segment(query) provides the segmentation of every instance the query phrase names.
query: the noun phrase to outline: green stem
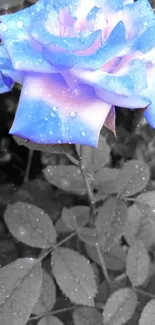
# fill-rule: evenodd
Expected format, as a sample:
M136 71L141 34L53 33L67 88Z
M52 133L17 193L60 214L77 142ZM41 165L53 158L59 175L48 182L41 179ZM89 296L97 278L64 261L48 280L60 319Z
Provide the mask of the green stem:
M73 232L62 240L63 241L57 242L59 243L55 245L56 248L60 246L65 243L65 242L69 240L76 235L76 231Z
M48 256L49 252L50 254L52 250L56 249L63 244L76 235L76 232L75 231L73 232L62 240L63 241L58 242L57 244L52 246L48 249L47 250L42 252L39 257L36 264L40 263L44 258Z
M30 150L29 149L28 158L25 174L24 179L24 183L27 183L29 179L30 170L32 161L33 153L33 152L34 151Z
M126 279L127 276L126 273L124 273L115 278L116 283L117 282L120 282Z
M68 307L60 309L54 311L50 311L45 313L43 313L39 315L33 316L29 318L29 322L31 320L37 320L38 318L47 317L53 315L54 315L65 312L73 310L75 307L76 306L71 306L69 307Z
M133 288L134 291L141 294L149 297L153 299L155 299L155 295L154 295L143 290L138 288ZM117 282L120 282L126 278L127 277L126 273L124 273L119 276L115 278L116 283Z
M147 292L137 288L134 288L132 289L138 293L142 294L149 297L153 299L155 299L155 295L148 293Z
M80 170L85 184L86 190L87 188L87 193L89 201L90 209L90 223L93 227L94 223L96 214L95 205L95 200L94 196L90 182L89 177L88 179L86 168L85 170L84 153L85 147L81 145L80 148L80 160L79 164Z
M94 226L95 216L96 218L95 200L92 188L88 177L87 176L87 172L85 168L85 163L84 159L85 147L81 145L80 148L80 170L83 177L84 182L86 187L89 201L90 209L90 222L91 226ZM100 261L103 272L103 273L108 284L110 284L110 281L106 266L103 255L102 254L101 249L99 245L97 245L96 248Z

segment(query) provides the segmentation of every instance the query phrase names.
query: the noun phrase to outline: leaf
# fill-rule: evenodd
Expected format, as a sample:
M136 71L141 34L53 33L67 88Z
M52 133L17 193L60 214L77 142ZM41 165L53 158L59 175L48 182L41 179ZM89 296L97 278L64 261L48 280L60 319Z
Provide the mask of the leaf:
M116 245L106 252L103 253L103 250L101 246L101 251L103 255L106 265L107 269L112 270L119 271L125 269L126 261L126 255L122 248L117 243ZM96 252L96 248L87 244L85 244L85 247L88 255L90 259L94 261L98 264L100 265L100 260Z
M132 245L136 239L144 242L145 247L149 248L151 246L155 243L155 191L148 191L137 196L136 199L136 204L134 204L130 207L129 207L127 215L127 222L126 226L125 235L126 239L130 246L131 245Z
M98 293L96 297L96 301L100 303L101 304L105 305L109 297L112 293L116 292L116 290L123 288L126 284L127 283L126 278L121 279L120 281L115 281L111 276L110 279L110 287L109 285L106 280L105 280L99 284L98 291ZM109 322L108 324L110 324Z
M75 207L67 208L63 208L61 217L58 219L55 225L55 228L58 233L63 233L70 232L77 229L77 227L79 228L84 226L84 225L88 223L89 217L89 212L90 208L87 206L73 206Z
M4 183L1 187L0 185L0 206L4 206L10 203L12 196L15 190L15 184L9 183L5 184Z
M155 297L155 275L154 268L154 264L153 262L151 266L153 266L153 273L152 275L150 271L150 273L148 281L146 282L145 289L146 290L148 294L152 295L152 297ZM147 302L150 300L148 295L147 297L143 295L144 300L142 301Z
M155 299L153 299L149 301L145 306L141 314L140 320L139 321L139 325L154 325L155 323Z
M96 263L100 265L100 260L96 251L96 247L92 246L88 245L90 244L85 243L85 247L87 254L89 258L90 259Z
M82 227L86 224L88 223L89 218L89 214L90 208L87 206L74 206L76 207L69 208L69 209L65 207L62 211L62 218L66 225L69 231L70 230L76 230L77 227Z
M66 224L62 218L62 215L57 221L55 224L55 228L57 233L66 233L71 232L73 231L69 228L68 228Z
M84 256L73 250L66 248L60 248L52 253L52 259L53 273L56 280L59 286L65 295L72 301L78 304L81 304L89 306L94 306L94 297L97 292L97 290L94 273L89 261Z
M150 264L150 260L148 254L144 245L141 241L136 241L129 249L127 257L126 266L126 271L129 278L133 286L139 286L143 284L147 280L149 273Z
M31 258L22 258L24 259L19 259L12 263L0 269L0 325L8 324L13 325L17 324L20 325L24 325L28 320L33 308L37 301L39 296L42 283L42 272L41 265L36 263L37 261Z
M116 132L116 127L115 123L116 125L116 119L115 108L113 105L109 112L107 117L104 123L104 126L108 128L108 129L114 133L115 136Z
M155 190L153 191L148 191L137 196L136 198L136 202L138 202L138 201L145 204L148 208L153 208L151 209L153 213L154 211L152 210L155 210Z
M106 240L105 249L109 249L114 243L118 242L121 236L124 231L126 222L126 214L127 208L125 202L115 197L112 197L106 201L103 205L99 211L96 221L96 229L100 236L102 238Z
M96 308L90 307L78 307L73 313L73 320L75 325L103 325L102 319L102 315Z
M145 189L146 186L150 178L150 171L148 166L143 162L136 160L131 160L126 163L125 163L123 167L120 171L117 180L117 191L119 195L128 197L133 195Z
M132 317L125 325L138 325L139 317L139 312L137 311L135 311L134 315Z
M51 315L46 317L41 318L37 324L38 325L65 325L59 320L60 319L54 316Z
M141 226L142 220L142 213L141 215L140 211L136 205L137 204L132 204L127 210L127 221L126 223L125 230L124 234L128 244L131 246L136 240L136 237L138 240L138 232Z
M51 153L47 152L41 152L41 162L43 166L52 165L57 165L58 160L59 161L58 165L65 165L69 163L69 161L76 165L77 166L79 165L79 161L74 157L75 155L75 150L74 152L72 146L69 151L68 149L69 149L68 147L66 153L65 151L59 152L59 150L56 152Z
M96 171L103 167L105 165L109 163L110 159L110 148L108 144L107 143L106 138L101 135L100 135L99 139L98 148L91 148L88 146L86 146L86 148L84 152L84 158L83 156L85 163L85 167L89 170L93 172L94 171ZM80 156L80 146L78 145L76 145L76 149L79 156Z
M105 167L99 170L99 171L95 173L95 187L99 192L99 194L113 194L117 193L117 179L119 171L118 169L111 168Z
M39 299L33 309L32 313L37 315L48 312L49 311L52 309L55 303L56 299L56 289L55 284L51 276L44 270L43 271L43 275L42 286Z
M39 207L44 210L44 212L48 214L53 221L56 220L59 216L61 212L63 204L58 197L56 198L54 191L51 185L44 180L37 178L39 179L34 179L24 184L14 193L13 198L11 203L14 203L20 201L25 202L36 205L38 207Z
M27 147L29 150L34 151L39 151L43 154L42 155L47 153L53 155L58 154L59 156L66 155L66 156L70 161L76 165L78 165L79 162L78 161L74 156L75 150L74 151L74 146L70 144L65 144L45 145L31 142L31 141L20 138L16 136L13 136L14 139L18 145Z
M111 270L118 271L125 269L126 259L126 254L122 247L118 244L117 244L108 251L104 253L104 258L106 265L107 269Z
M128 288L124 288L116 291L110 296L105 305L104 310L103 317L104 325L120 325L124 324L131 318L134 313L135 309L137 305L137 297L133 290L132 290Z
M110 151L111 151L109 146L107 142L105 137L101 135L100 136L98 146L98 148L92 148L92 158L93 170L96 171L103 167L105 165L109 163L110 159Z
M147 192L140 195L136 198L136 205L140 211L141 214L143 218L143 220L147 218L148 222L149 220L151 224L154 229L155 223L155 191L149 191L151 192Z
M66 155L72 162L74 161L75 163L75 158L71 156L70 157L69 149L70 149L72 145L64 144L46 145L34 143L30 141L26 140L23 139L16 136L13 136L14 139L18 145L27 147L30 150L35 151L39 151L52 154Z
M91 265L93 269L95 277L95 280L98 288L98 284L100 283L100 272L99 268L96 264L96 263L91 262ZM96 300L96 297L95 298Z
M96 246L99 242L100 244L100 239L98 234L95 228L82 227L84 228L79 228L77 231L79 238L83 241L90 245Z
M34 205L22 202L18 202L13 204L8 205L6 210L4 216L5 221L12 235L22 242L28 245L33 247L46 248L51 247L56 241L56 232L52 222L47 214L43 210L39 208Z
M73 165L66 166L52 166L48 165L43 171L44 176L47 181L51 184L67 192L74 193L72 194L84 195L87 193L83 179L79 168Z
M104 304L102 305L105 305L110 294L110 291L111 289L107 283L107 281L105 280L99 284L98 288L98 292L96 297L96 301Z

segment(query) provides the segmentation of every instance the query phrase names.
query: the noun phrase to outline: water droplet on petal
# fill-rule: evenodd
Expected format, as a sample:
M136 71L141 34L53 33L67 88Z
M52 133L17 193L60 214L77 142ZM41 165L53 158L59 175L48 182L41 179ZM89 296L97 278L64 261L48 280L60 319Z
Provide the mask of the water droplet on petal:
M3 24L1 28L3 31L7 31L7 26Z
M72 111L70 114L71 117L76 117L77 116L77 112L76 111Z
M85 133L85 132L82 131L81 134L83 136L87 135Z
M20 28L24 27L23 26L23 25L22 21L18 21L17 23L17 27Z

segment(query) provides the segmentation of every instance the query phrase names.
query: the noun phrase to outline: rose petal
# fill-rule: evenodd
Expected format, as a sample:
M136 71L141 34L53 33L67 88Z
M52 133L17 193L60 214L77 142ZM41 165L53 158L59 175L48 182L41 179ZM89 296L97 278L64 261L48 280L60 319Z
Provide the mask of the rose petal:
M129 3L125 3L123 8L119 10L114 11L111 9L110 11L107 6L106 12L108 23L107 27L104 34L108 36L119 21L122 20L126 26L127 34L128 39L132 40L133 39L138 35L144 32L155 20L155 16L148 0L139 0L137 1L132 3L131 0ZM106 0L110 3L111 5L111 1Z
M92 55L88 55L82 56L82 53L74 55L72 52L66 53L59 53L55 54L55 51L51 51L49 47L43 47L43 54L46 60L56 67L68 68L72 68L76 64L75 68L94 70L100 69L105 63L112 59L119 54L126 44L125 26L124 26L123 22L119 22L103 45L94 53ZM95 33L92 33L90 39L91 43L95 42L97 38L100 34L100 31L96 31ZM57 38L57 45L62 47L60 42L64 42L64 39ZM67 42L66 40L66 48L71 45L71 40L69 37ZM92 46L87 41L87 47ZM75 50L74 45L74 38L73 41L73 51ZM79 45L79 41L77 41L77 48ZM81 52L82 50L85 48L81 48Z
M134 0L123 0L124 5L131 4L135 3L134 2Z
M56 51L51 51L51 49L47 47L44 47L43 50L43 55L45 59L46 60L58 69L70 69L74 66L77 61L78 60L76 56L70 52L65 53L61 53L61 52L56 53Z
M115 27L109 37L97 51L91 55L87 56L80 57L76 66L77 67L85 69L95 70L100 69L103 65L116 56L118 56L121 51L126 45L126 30L123 22L119 22Z
M140 35L138 35L136 39L134 41L132 46L132 50L133 52L140 51L143 53L146 53L155 48L155 22L153 25L146 30Z
M129 36L133 38L140 34L141 34L151 26L155 21L155 16L150 4L148 0L139 0L131 4L130 4L124 7L123 16L123 20L127 29Z
M142 62L144 61L139 60L135 60L131 62L130 62L122 67L123 68L119 69L117 73L109 73L109 74L101 70L93 71L78 69L74 67L70 70L72 74L83 82L85 82L90 85L96 87L103 88L116 94L126 96L134 96L144 89L147 88L146 69L145 63Z
M123 9L123 0L109 0L111 1L107 0L103 0L103 7L104 7L106 11L115 12L119 11Z
M9 69L12 69L12 65L9 57L4 47L5 46L0 45L0 68L1 70L3 69L7 69L5 68Z
M79 16L81 16L81 13L85 13L83 14L87 15L88 13L95 5L97 6L104 0L88 0L90 1L85 3L83 0L55 0L57 1L53 1L53 5L54 9L58 11L59 13L60 8L62 8L69 7L72 15L73 16L77 17L79 13ZM51 3L51 0L45 0L49 3ZM81 11L83 10L83 12Z
M105 102L110 103L116 106L132 109L141 108L143 108L150 104L150 100L147 98L140 96L127 96L119 95L104 89L99 88L95 88L96 93L98 96L100 98L105 101Z
M60 23L58 19L58 15L56 11L52 7L50 8L49 8L46 6L44 1L44 7L42 10L38 10L32 17L31 22L31 27L29 31L31 35L35 40L43 45L46 45L50 43L51 41L51 34L58 35L59 35L60 31ZM41 25L40 23L41 21Z
M155 94L153 99L152 97L152 99L153 103L150 105L148 107L144 112L144 116L149 124L154 128L155 128Z
M55 70L49 63L44 60L42 53L42 47L34 40L30 36L29 29L31 25L31 21L32 9L27 8L18 12L14 14L6 15L1 17L0 32L2 41L5 48L8 53L12 63L13 68L17 70L25 71L44 72L54 72ZM34 8L35 6L29 8Z
M0 73L0 94L4 93L9 92L12 87L14 83L12 79L8 77L6 77Z
M67 86L63 78L59 74L55 75L39 74L27 74L25 78L19 104L13 125L10 131L10 134L14 134L23 138L29 139L30 141L45 144L68 143L75 143L93 146L97 146L100 130L109 112L111 105L105 103L96 96L93 89L85 85L79 87L71 90Z
M51 37L50 42L53 43L49 45L55 45L66 50L67 51L75 52L76 51L82 51L88 48L93 45L93 44L100 35L101 33L102 32L98 30L86 36L85 36L78 38L77 36L75 37L61 37L54 35L51 34Z
M149 124L154 128L155 128L155 91L154 87L155 75L155 67L153 66L151 66L147 71L148 84L148 88L142 91L141 93L144 97L145 96L151 100L151 104L148 107L144 112L144 115Z
M83 36L77 37L77 33L75 36L74 24L77 20L72 18L72 24L70 27L71 21L70 23L71 17L67 8L61 9L60 7L57 13L50 4L51 7L44 5L44 10L41 10L35 14L32 18L31 27L30 32L32 37L44 46L49 44L52 46L56 45L59 49L63 49L69 51L73 51L82 50L86 49L92 45L98 36L99 32L95 31L94 33ZM66 15L66 11L69 17L64 19L64 12ZM67 33L69 32L71 27L72 31L71 36ZM43 22L40 27L40 21Z
M11 59L13 68L17 70L27 71L40 72L55 72L55 68L51 66L48 62L45 61L42 54L42 48L37 44L29 38L30 39L24 39L20 40L14 36L13 40L7 39L6 40L4 35L3 40L3 41L5 48L6 48ZM38 47L37 49L34 47Z
M14 70L11 63L10 59L4 47L5 46L0 45L0 68L1 72L0 83L0 93L7 92L11 89L14 83L15 82L22 83L23 81L23 72L19 72Z

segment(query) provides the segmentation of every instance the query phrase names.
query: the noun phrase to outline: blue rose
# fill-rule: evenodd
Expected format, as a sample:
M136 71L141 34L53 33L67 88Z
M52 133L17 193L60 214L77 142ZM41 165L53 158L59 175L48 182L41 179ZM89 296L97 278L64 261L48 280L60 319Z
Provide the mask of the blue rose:
M155 93L154 89L155 79L155 17L148 0L139 0L135 3L131 0L41 0L34 5L16 13L1 16L0 35L2 42L0 49L0 66L1 70L0 89L1 93L9 91L15 82L22 84L22 89L16 115L10 133L40 144L74 143L97 146L100 131L103 124L110 125L115 121L114 105L134 109L147 107L144 114L148 122L155 128Z

